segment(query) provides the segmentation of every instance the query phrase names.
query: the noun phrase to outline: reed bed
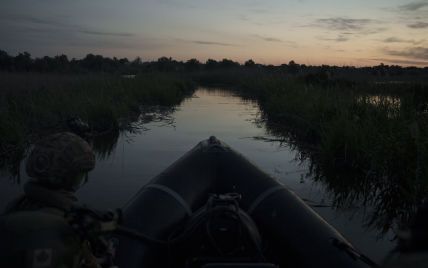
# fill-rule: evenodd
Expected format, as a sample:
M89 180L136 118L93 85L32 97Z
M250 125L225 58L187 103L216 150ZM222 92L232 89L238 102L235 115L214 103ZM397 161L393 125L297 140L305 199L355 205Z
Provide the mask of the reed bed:
M56 131L68 130L70 120L78 120L84 123L92 133L102 133L127 127L123 122L127 122L126 118L136 117L148 106L157 106L172 107L178 104L194 91L194 84L189 80L176 75L155 73L138 75L134 78L126 78L119 76L96 74L89 75L63 74L13 73L0 73L0 83L1 87L0 98L0 167L4 167L8 170L14 169L16 160L23 157L23 153L32 141L36 140L40 136Z
M336 208L356 206L371 207L373 212L367 219L367 224L386 232L390 227L406 223L428 196L428 85L421 83L406 83L398 84L359 82L329 79L321 80L309 80L304 77L258 72L240 75L236 73L225 75L225 83L245 97L257 100L263 113L262 119L271 133L283 139L286 143L299 149L301 159L310 159L312 164L312 176L324 185L333 198ZM198 74L199 82L211 82L212 78L204 79L208 74ZM216 74L217 83L221 82L221 74Z

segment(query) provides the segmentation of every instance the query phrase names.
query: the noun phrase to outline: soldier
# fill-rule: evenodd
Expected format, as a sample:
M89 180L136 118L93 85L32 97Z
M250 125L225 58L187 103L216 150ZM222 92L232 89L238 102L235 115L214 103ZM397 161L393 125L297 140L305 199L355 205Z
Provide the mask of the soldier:
M99 267L89 248L88 242L81 238L69 224L64 217L67 211L77 204L77 199L73 194L82 184L88 171L92 170L95 165L95 156L89 144L78 136L67 132L48 136L35 144L33 149L27 160L26 171L31 179L24 186L24 195L8 206L4 214L0 219L0 267L23 267L42 268L55 267L72 268L77 267Z

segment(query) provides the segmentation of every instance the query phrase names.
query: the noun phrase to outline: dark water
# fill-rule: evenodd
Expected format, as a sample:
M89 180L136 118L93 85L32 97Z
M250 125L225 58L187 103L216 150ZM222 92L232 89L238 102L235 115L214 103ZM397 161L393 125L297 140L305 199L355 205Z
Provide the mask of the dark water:
M357 207L337 209L330 208L331 200L321 184L314 182L308 174L309 162L296 160L298 153L287 144L274 141L278 138L269 135L262 123L257 123L261 112L256 104L242 99L227 91L199 88L192 98L186 100L171 116L173 120L153 122L144 124L144 129L138 133L123 132L117 137L117 141L106 145L104 153L99 154L96 168L89 174L89 180L78 193L79 200L101 209L119 208L138 191L146 182L159 173L202 140L214 135L241 153L266 172L275 177L305 200L324 218L337 229L361 251L376 261L380 261L394 246L392 231L381 236L379 231L366 226L365 215L370 212L370 208ZM5 176L0 181L0 210L4 207L9 201L21 193L20 185ZM27 179L23 174L21 183Z

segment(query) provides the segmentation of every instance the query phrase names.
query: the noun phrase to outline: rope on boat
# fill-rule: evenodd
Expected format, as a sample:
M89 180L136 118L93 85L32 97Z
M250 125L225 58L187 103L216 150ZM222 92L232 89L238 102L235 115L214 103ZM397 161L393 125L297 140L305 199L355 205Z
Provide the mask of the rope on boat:
M282 185L278 185L270 188L269 188L260 194L259 195L252 203L249 207L247 212L251 215L258 206L268 197L274 193L280 190L284 190L285 189Z
M193 213L192 210L188 204L180 194L168 187L164 185L158 184L150 184L146 186L143 188L150 189L154 189L159 190L167 194L176 200L184 209L189 217L191 217Z

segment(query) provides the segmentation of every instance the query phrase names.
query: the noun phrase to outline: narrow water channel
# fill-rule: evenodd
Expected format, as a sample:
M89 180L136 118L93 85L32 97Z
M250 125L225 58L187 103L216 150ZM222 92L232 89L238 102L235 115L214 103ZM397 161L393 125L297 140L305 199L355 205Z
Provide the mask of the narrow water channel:
M214 135L244 155L263 170L276 178L306 201L325 219L336 228L362 252L379 262L394 246L392 233L380 236L378 230L367 228L363 220L368 208L331 209L329 197L321 184L313 182L308 174L309 163L294 159L298 153L286 144L274 141L276 137L270 137L263 125L257 122L260 112L257 104L242 99L229 91L199 88L192 97L184 101L172 115L173 121L168 123L158 122L147 123L139 133L122 133L109 156L99 157L96 168L89 175L89 180L77 194L81 201L99 209L108 209L120 207L153 177L162 171L200 141ZM21 186L14 181L5 177L0 179L0 210L4 207L9 201L21 193ZM27 179L24 174L20 184Z

